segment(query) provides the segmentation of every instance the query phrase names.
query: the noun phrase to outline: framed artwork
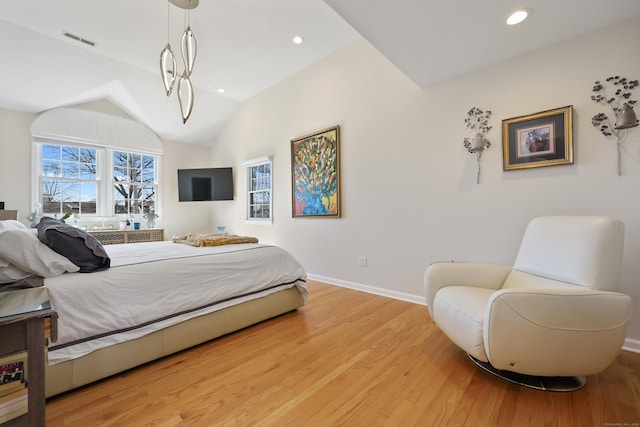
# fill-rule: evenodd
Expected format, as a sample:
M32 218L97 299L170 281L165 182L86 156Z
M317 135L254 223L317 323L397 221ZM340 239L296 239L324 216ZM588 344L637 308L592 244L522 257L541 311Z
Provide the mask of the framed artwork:
M505 171L510 170L567 164L573 164L572 105L524 116L507 119L502 121L503 151L503 167Z
M292 200L292 217L340 217L339 146L339 125L332 127L295 139L291 141Z

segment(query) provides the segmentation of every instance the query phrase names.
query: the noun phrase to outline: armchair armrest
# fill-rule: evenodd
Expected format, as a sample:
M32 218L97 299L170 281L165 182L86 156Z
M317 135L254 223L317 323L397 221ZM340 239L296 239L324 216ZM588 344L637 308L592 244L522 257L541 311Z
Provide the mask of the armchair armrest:
M434 299L438 290L447 286L456 286L479 287L496 290L501 288L507 276L512 269L512 266L472 263L454 263L435 263L430 265L425 272L424 282L427 306L431 314Z
M605 369L617 355L624 341L627 327L632 311L632 301L630 297L619 293L576 287L576 289L505 289L497 291L489 300L485 314L484 337L485 350L491 363L495 368L534 375L551 376L588 375L597 373Z

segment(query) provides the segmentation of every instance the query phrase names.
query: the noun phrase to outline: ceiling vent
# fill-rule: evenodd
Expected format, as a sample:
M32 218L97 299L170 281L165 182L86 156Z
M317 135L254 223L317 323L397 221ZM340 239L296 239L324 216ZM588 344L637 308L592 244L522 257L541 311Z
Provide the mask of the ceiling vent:
M67 37L90 46L93 47L95 46L95 42L89 40L76 35L65 31L63 31L63 35Z

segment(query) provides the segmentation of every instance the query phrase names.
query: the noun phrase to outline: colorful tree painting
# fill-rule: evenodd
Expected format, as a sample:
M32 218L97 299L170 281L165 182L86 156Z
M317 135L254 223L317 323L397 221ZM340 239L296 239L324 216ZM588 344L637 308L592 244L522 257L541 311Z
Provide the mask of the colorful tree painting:
M293 193L293 216L339 216L339 127L337 126L315 134L291 141Z

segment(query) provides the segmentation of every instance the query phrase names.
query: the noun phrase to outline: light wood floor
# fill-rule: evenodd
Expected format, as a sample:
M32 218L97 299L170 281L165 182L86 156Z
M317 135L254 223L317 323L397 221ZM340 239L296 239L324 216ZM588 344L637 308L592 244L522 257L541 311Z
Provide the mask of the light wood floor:
M596 376L589 376L587 386L579 391L568 393L541 392L510 384L475 367L463 352L450 342L431 321L425 307L311 281L309 303L297 311L163 359L84 388L49 400L47 404L47 426L241 426L379 426L640 426L640 355L624 351L607 370Z

